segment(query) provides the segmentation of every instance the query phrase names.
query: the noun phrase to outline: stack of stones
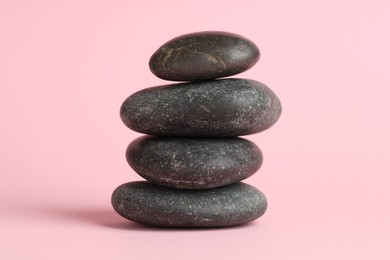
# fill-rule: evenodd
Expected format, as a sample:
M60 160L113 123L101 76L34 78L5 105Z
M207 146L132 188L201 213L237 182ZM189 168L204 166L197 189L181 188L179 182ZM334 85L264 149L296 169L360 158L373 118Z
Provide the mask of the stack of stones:
M257 189L240 181L254 174L261 166L263 159L260 149L253 143L237 136L257 133L269 128L277 121L281 113L281 105L279 99L267 86L254 80L233 78L217 79L240 73L252 67L259 60L260 52L254 43L239 35L223 32L199 32L185 35L172 39L160 47L152 56L149 63L152 73L162 79L176 81L187 81L186 83L158 86L144 89L132 95L125 100L120 111L121 118L126 126L135 131L146 134L130 143L126 152L126 158L131 167L142 177L147 180L126 183L118 187L112 195L112 204L116 212L128 220L148 225L170 227L215 227L239 225L255 220L265 213L267 202L265 196Z

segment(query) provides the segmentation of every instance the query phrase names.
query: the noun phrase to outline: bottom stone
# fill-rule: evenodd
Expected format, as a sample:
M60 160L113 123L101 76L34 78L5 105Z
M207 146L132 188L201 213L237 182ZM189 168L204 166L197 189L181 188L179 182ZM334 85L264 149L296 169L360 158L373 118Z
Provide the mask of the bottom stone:
M267 202L264 194L257 189L245 183L237 183L213 189L199 190L190 190L174 189L160 186L144 181L126 183L120 186L113 192L112 199L112 205L116 212L123 217L129 220L142 224L165 227L218 227L239 225L247 223L256 219L263 215L267 207Z

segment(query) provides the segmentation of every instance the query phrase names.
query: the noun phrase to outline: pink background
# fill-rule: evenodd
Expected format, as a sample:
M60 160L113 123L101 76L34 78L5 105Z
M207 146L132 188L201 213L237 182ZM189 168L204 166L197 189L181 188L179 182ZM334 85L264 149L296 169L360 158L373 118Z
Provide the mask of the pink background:
M390 145L390 35L390 2L386 0L338 0L316 1L309 0L237 1L152 1L96 0L52 1L48 0L12 1L0 0L0 110L1 114L0 159L0 259L315 259L390 259L390 175L389 149ZM178 35L203 30L222 30L240 34L253 40L260 48L262 55L258 64L238 77L252 78L268 84L280 97L284 110L280 120L272 129L246 138L256 142L263 151L265 157L262 169L246 181L262 190L268 196L269 208L263 217L249 225L235 228L210 230L166 230L147 228L125 221L111 209L110 199L113 189L124 182L141 179L127 165L124 155L128 143L139 135L124 126L119 117L119 107L127 96L142 88L168 83L153 76L148 67L149 57L161 44Z

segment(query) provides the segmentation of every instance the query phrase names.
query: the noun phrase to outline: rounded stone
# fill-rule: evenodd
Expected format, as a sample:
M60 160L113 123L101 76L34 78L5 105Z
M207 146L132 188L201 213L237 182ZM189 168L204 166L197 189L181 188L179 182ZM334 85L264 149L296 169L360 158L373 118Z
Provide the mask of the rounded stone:
M156 184L174 188L185 189L204 189L222 186L238 182L254 174L261 166L263 157L259 148L253 143L245 139L239 138L189 138L161 137L143 136L130 143L126 152L126 157L129 164L138 174L147 180Z
M131 129L138 132L152 135L171 136L216 137L228 137L253 134L270 128L279 118L282 110L281 104L278 98L271 89L259 82L247 79L229 79L166 85L148 88L135 93L126 99L122 105L120 111L121 118L125 125Z
M113 192L112 199L112 205L116 212L123 217L129 220L142 224L165 227L218 227L239 225L247 223L256 219L263 215L267 207L267 202L265 196L257 189L249 185L242 183L238 183L213 189L197 190L193 190L173 189L157 185L144 181L126 183L120 186Z
M150 68L153 74L160 78L175 81L200 81L214 79L234 75L247 70L257 63L260 57L260 52L256 45L251 41L239 35L226 32L207 31L188 34L177 37L169 41L160 47L152 56L149 63Z

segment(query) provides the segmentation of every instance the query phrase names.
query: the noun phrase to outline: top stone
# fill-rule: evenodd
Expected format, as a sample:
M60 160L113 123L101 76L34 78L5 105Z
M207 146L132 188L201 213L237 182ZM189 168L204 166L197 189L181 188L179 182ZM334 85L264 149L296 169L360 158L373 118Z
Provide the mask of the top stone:
M201 81L230 76L243 72L254 66L260 57L260 52L256 45L249 40L239 35L225 32L217 32L212 31L208 32L200 32L183 35L175 38L162 45L152 56L149 62L150 68L153 74L162 79L174 81Z

